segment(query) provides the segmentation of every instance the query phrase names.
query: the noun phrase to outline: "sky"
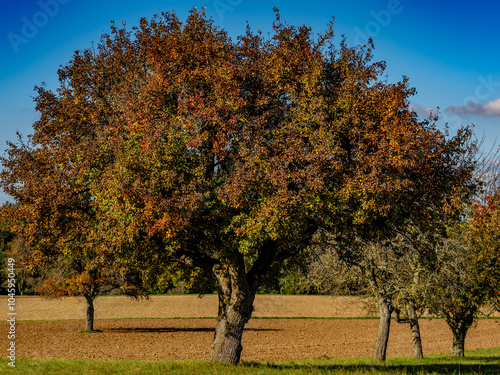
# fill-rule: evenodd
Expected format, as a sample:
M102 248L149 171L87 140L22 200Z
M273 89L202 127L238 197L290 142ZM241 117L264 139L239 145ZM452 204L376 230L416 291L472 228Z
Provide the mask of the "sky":
M101 34L110 31L110 21L114 20L119 26L124 20L129 28L138 24L142 17L150 18L155 14L164 11L175 11L181 20L185 20L191 8L205 8L208 15L234 39L245 33L247 22L253 30L271 31L274 16L273 7L277 7L282 17L290 24L311 26L314 34L324 31L334 16L337 41L345 34L349 45L364 44L370 36L375 44L374 61L387 61L387 80L395 83L407 75L411 86L416 88L417 94L411 98L411 106L423 118L439 107L439 126L443 128L447 122L451 135L463 125L473 125L477 137L484 140L484 149L498 148L500 141L500 25L500 2L493 0L476 2L456 0L351 0L305 1L285 0L216 0L194 1L144 0L138 1L114 0L0 0L0 155L5 155L8 141L17 142L17 131L25 137L32 133L32 126L38 117L34 107L34 86L45 82L48 89L54 90L58 87L57 70L69 62L75 51L91 47L91 42L98 42ZM0 204L8 200L8 196L0 189Z

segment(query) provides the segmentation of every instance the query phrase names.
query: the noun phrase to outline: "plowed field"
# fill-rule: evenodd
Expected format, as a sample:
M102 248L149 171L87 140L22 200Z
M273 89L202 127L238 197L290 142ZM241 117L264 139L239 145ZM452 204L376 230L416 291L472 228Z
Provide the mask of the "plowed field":
M85 305L81 299L69 298L58 300L47 300L39 298L17 298L16 309L19 319L16 324L16 354L18 358L111 359L171 360L207 359L214 332L217 296L158 296L142 302L119 297L100 298L96 302L96 316L95 329L102 331L97 333L79 333L84 327L84 320L66 320L84 317ZM348 297L290 296L257 296L254 317L247 325L243 338L242 361L278 361L323 358L335 358L371 355L378 324L377 319L261 319L265 317L367 317L364 300ZM451 334L444 321L423 319L421 325L424 354L451 352ZM482 320L469 332L466 343L466 349L500 347L500 318ZM393 322L387 356L412 355L409 326ZM8 343L7 336L8 325L3 321L0 333L4 346Z

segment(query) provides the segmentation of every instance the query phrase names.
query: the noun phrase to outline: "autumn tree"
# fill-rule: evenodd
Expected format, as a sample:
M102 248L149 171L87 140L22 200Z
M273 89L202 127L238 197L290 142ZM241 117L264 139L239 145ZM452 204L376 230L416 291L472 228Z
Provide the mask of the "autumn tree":
M219 297L219 315L210 360L236 364L240 359L243 328L251 316L256 290L268 276L277 271L283 260L305 249L317 227L311 218L312 202L306 204L315 179L306 172L309 158L323 158L301 150L314 147L309 144L307 124L302 118L309 116L307 110L297 105L300 101L307 106L313 105L315 81L321 70L308 28L289 28L278 22L275 26L276 35L270 41L248 31L237 46L200 13L193 11L184 26L174 15L166 14L149 22L143 20L136 36L147 52L151 73L142 91L136 97L122 102L126 115L107 132L116 161L95 184L96 196L111 223L116 237L132 241L143 232L162 243L161 251L171 253L179 262L213 272L216 278Z
M84 297L86 302L86 316L85 331L94 331L94 319L95 313L94 302L97 297L108 294L125 294L137 298L147 296L147 291L143 285L139 270L117 268L111 257L99 256L94 253L66 247L63 251L47 255L36 249L29 253L21 262L21 266L37 276L40 281L36 291L43 296L57 298L66 296L73 297Z
M342 208L342 220L331 226L325 226L342 258L353 265L362 266L364 276L370 283L379 305L381 317L374 359L384 360L390 325L390 318L394 308L392 299L401 289L400 281L394 282L406 254L412 259L414 255L434 257L432 253L418 254L420 250L411 243L411 230L431 237L443 231L446 223L459 219L462 203L470 198L479 184L474 177L476 143L472 139L472 131L468 128L462 128L451 138L435 127L436 118L420 120L408 108L408 97L414 93L407 85L406 79L393 86L376 80L371 74L384 69L384 64L366 65L370 57L359 50L345 47L343 56L350 56L346 63L342 58L335 60L344 88L334 97L341 105L334 101L329 107L336 109L336 123L346 127L346 131L336 134L344 151L344 161L349 167L344 175L331 183L342 182L334 197ZM392 245L402 235L408 243L404 246L409 250L399 253L391 250ZM418 353L417 320L412 318L415 348ZM413 262L416 268L410 272L415 275L420 266ZM409 303L410 315L415 317ZM405 300L410 301L408 293Z
M472 199L463 201L460 219L448 225L446 235L439 241L435 243L437 266L432 274L432 284L426 294L427 303L434 314L444 317L453 334L452 356L464 356L466 335L469 329L486 308L498 308L498 302L500 279L499 215L498 206L498 196L500 176L498 151L492 150L487 153L477 152L474 174L480 183Z
M0 263L3 268L0 272L0 289L3 293L6 289L5 284L7 280L6 269L7 255L6 255L11 245L11 243L14 238L14 234L8 230L8 226L6 224L1 218L1 213L4 209L8 208L8 202L0 207Z
M42 118L35 126L35 134L28 155L41 153L43 168L24 168L16 156L25 150L12 145L2 180L21 205L21 217L32 217L25 231L29 238L43 239L47 232L54 243L77 242L78 253L92 246L99 252L90 259L113 252L118 260L151 259L151 263L179 263L213 273L217 282L219 308L210 361L236 364L240 361L242 332L252 313L256 290L287 261L306 251L315 240L319 228L346 235L354 225L362 228L367 238L381 235L411 219L417 221L433 214L435 208L452 209L454 199L465 192L470 167L457 161L464 150L465 131L450 140L431 123L419 120L408 108L408 97L414 93L406 79L391 85L381 78L386 64L372 62L372 45L349 47L344 39L335 48L332 24L323 35L314 38L309 27L287 25L277 12L270 37L250 29L235 42L202 13L193 9L184 24L172 13L163 13L150 20L143 19L133 33L113 27L111 35L104 35L97 47L76 53L72 61L60 71L60 87L56 94L41 88L37 101ZM46 188L42 191L26 179L16 179L25 174ZM36 229L36 225L48 212L55 217ZM54 235L64 233L56 242Z
M288 26L277 16L273 35L267 40L249 29L236 46L199 13L193 12L184 27L170 13L149 23L143 20L137 39L144 42L151 60L151 74L143 92L125 103L127 116L109 134L116 159L96 188L116 231L118 237L132 239L143 231L162 240L164 249L188 265L212 270L217 278L219 297L219 316L210 360L237 364L241 351L241 337L245 323L251 318L255 290L289 258L296 256L308 248L319 228L351 234L353 224L359 226L366 237L388 236L410 219L421 225L438 212L453 210L455 200L468 193L471 163L460 163L469 133L466 129L450 140L429 121L419 121L408 108L408 97L414 93L405 79L397 84L388 84L379 78L386 65L382 63L371 63L371 46L348 47L344 40L337 49L330 45L331 31L313 43L309 28Z
M17 143L10 142L6 157L1 158L3 169L0 176L0 185L14 200L15 204L5 211L14 233L33 250L26 260L26 267L35 272L42 271L46 281L41 291L48 295L81 295L87 300L87 330L93 330L94 299L108 287L111 280L118 281L116 273L125 275L130 272L113 265L115 259L113 251L117 249L111 241L105 241L101 231L106 229L99 225L100 211L90 190L90 183L109 160L110 155L105 146L98 141L102 128L113 118L119 116L119 110L111 105L113 98L110 91L129 81L129 77L139 75L140 60L136 59L133 44L127 36L114 29L117 43L98 46L99 52L88 50L83 53L77 52L70 64L58 70L60 85L55 94L42 85L36 87L35 104L41 118L33 124L34 134L25 139L20 136ZM127 288L133 294L140 293L140 288ZM122 70L126 60L128 69ZM127 282L123 279L122 286L127 287Z
M477 202L474 208L472 219L469 224L467 237L469 246L473 251L476 256L474 264L476 271L479 275L481 284L486 291L487 303L498 311L500 311L500 204L500 195L497 191L494 195L486 197L481 203Z
M487 308L488 303L495 305L498 300L500 280L500 265L499 228L498 197L486 197L482 202L476 201L472 206L466 221L449 229L449 237L443 240L437 250L439 265L435 273L432 288L427 294L428 302L432 312L440 316L444 317L453 335L452 356L463 357L465 353L465 340L469 329L481 314L481 309Z

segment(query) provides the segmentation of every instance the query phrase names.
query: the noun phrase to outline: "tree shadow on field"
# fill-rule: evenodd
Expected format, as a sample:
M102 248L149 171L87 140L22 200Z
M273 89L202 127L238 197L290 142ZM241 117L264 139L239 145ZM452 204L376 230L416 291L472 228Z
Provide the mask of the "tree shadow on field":
M197 327L193 328L185 327L160 327L156 328L134 327L128 327L126 328L108 328L104 330L107 332L130 333L166 333L189 332L215 332L215 328ZM281 329L265 328L249 328L244 331L258 331L273 332L282 331Z
M201 327L197 328L180 328L164 327L156 328L129 327L125 328L109 328L105 329L106 332L127 333L165 333L188 332L213 332L216 330L213 328L205 328Z

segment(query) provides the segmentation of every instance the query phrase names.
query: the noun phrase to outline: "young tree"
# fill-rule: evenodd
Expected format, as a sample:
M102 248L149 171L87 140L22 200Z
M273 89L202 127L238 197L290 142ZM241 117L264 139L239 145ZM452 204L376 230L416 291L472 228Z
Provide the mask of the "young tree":
M439 261L439 267L435 274L435 278L428 295L430 311L444 317L452 332L453 337L452 356L464 356L466 334L476 319L485 300L485 292L477 284L476 274L471 266L470 260L470 253L457 232L438 249Z
M86 304L86 316L85 331L94 331L94 319L95 315L94 302L97 297L111 293L122 293L137 298L146 296L147 292L143 285L138 270L134 273L128 270L113 268L113 260L81 249L66 249L56 255L52 254L48 256L37 250L32 251L29 255L22 260L22 266L38 276L41 281L37 291L40 295L53 298L80 296L85 298Z
M418 319L425 306L424 294L429 288L431 271L434 266L430 240L413 228L407 228L406 233L397 235L393 238L379 241L375 240L369 241L357 238L348 242L336 243L332 235L325 233L319 244L314 247L305 271L300 278L302 289L311 289L330 294L341 294L372 295L380 313L379 329L375 345L373 359L385 361L390 332L391 316L395 314L397 323L409 323L411 333L414 358L423 358L422 343Z
M364 241L359 239L351 243L348 248L343 246L337 261L337 267L346 269L345 278L349 279L362 280L368 284L366 292L373 296L380 313L379 327L375 344L373 358L375 360L385 360L389 338L392 314L396 314L396 321L400 323L409 323L411 332L414 358L423 358L423 352L418 319L419 311L424 306L421 296L426 286L426 270L423 264L423 251L417 245L415 239L411 240L404 236L400 235L391 240L377 241Z
M450 229L450 235L438 249L438 255L439 267L435 273L432 288L428 293L429 304L432 312L445 318L453 336L452 356L464 357L465 353L465 342L468 331L480 314L482 309L489 303L495 304L499 294L500 286L500 257L499 234L500 224L497 197L486 197L482 202L478 201L472 205L468 220Z
M119 109L111 103L115 100L111 92L125 82L129 85L131 76L136 77L145 74L135 51L133 42L114 28L115 43L98 45L98 51L87 50L83 53L77 52L69 65L58 70L60 85L56 95L42 86L37 87L36 108L41 118L33 125L34 134L24 140L20 135L18 144L9 143L8 156L0 159L3 167L0 176L0 185L15 201L6 214L13 230L32 250L25 267L43 273L46 282L41 292L48 295L82 295L87 301L87 330L93 330L94 302L96 296L108 289L111 279L119 280L115 274L129 272L113 265L117 248L112 241L106 241L102 231L107 229L99 225L101 213L90 190L90 185L111 157L108 149L99 140L103 129L110 120L119 116ZM134 287L125 289L134 295L141 291Z
M94 331L94 301L97 296L107 294L111 292L120 292L137 298L146 295L146 291L143 286L139 270L134 269L130 266L118 266L109 255L102 254L85 247L74 241L62 245L52 244L58 248L47 249L40 245L36 246L29 246L18 237L12 235L13 239L9 247L8 256L16 259L17 266L16 273L17 288L21 294L27 293L38 294L49 297L80 296L85 298L87 305L85 330ZM9 222L6 227L19 227L6 218L13 218L15 206L11 205L3 208L1 217Z

